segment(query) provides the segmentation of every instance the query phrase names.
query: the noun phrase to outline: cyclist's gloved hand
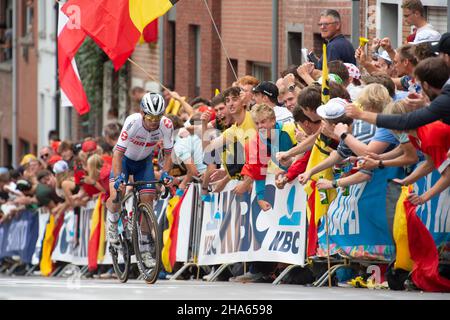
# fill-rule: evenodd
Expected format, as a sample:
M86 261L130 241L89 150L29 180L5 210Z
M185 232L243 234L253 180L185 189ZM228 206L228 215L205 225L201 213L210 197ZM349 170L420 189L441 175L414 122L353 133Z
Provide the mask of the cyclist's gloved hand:
M165 171L163 171L161 175L160 181L165 183L169 183L173 181L174 178L171 176Z
M125 183L125 176L122 172L118 177L115 178L114 184L114 188L117 190L118 190L121 184Z

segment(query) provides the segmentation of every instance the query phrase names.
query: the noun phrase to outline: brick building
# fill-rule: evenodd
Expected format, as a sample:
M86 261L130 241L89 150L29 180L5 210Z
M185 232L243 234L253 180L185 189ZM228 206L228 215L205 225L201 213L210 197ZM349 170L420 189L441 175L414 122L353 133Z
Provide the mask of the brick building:
M158 51L152 59L163 58L159 65L161 70L154 70L154 76L159 76L163 83L172 87L181 94L192 98L198 95L210 97L215 87L224 89L234 81L235 77L214 28L203 0L179 1L179 3L163 19L163 37ZM272 0L250 0L245 2L237 0L209 0L208 3L219 29L232 64L239 77L249 73L261 79L272 80L271 68L272 62ZM352 19L352 0L342 1L284 0L278 2L279 17L278 32L279 43L278 48L278 73L291 64L299 64L302 60L300 48L307 48L321 55L322 41L317 23L322 10L329 8L338 9L343 19L343 34L350 39ZM395 46L401 45L411 31L411 27L404 24L401 6L402 0L361 0L360 5L360 36L373 37L391 37ZM447 31L447 8L448 0L423 0L429 21L441 32ZM141 62L146 63L140 51Z
M35 13L37 10L37 1L20 1L0 0L0 24L6 25L7 29L12 28L13 10L13 4L17 4L17 19L16 21L18 38L16 44L16 65L14 66L10 57L2 56L0 71L1 93L0 106L2 126L1 127L1 160L3 165L11 165L13 158L12 151L13 140L12 109L13 99L12 95L13 79L12 74L15 67L17 71L16 84L16 104L17 108L16 129L17 141L16 156L19 160L22 155L30 152L35 153L37 149L37 67L38 60L37 49L37 21Z

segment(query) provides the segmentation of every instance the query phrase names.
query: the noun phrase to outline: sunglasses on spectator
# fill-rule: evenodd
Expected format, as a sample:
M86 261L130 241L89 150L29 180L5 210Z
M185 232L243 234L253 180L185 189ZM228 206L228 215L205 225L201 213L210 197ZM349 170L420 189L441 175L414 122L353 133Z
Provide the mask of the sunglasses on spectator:
M149 121L156 122L160 121L162 119L162 115L154 116L156 115L145 115L144 118Z
M45 159L49 157L49 156L48 152L47 154L44 154L40 155L41 160L42 159Z

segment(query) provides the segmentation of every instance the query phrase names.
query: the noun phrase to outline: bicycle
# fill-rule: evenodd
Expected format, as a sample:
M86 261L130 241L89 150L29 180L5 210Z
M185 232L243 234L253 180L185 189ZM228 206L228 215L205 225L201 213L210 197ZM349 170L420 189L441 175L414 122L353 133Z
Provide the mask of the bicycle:
M140 203L137 187L150 184L155 184L164 185L164 183L159 181L138 181L138 182L124 184L133 188L121 201L121 194L119 191L113 203L120 203L121 207L119 217L119 243L116 245L110 245L110 252L112 257L114 270L120 282L124 283L128 280L131 263L131 256L135 255L137 264L142 277L146 283L151 284L155 283L161 269L161 238L159 230L159 226L153 208L154 203ZM154 266L148 267L143 262L142 255L148 251L154 260ZM162 195L158 187L155 201ZM164 187L163 197L167 196L169 189ZM143 235L149 237L143 246ZM119 262L121 256L123 263Z

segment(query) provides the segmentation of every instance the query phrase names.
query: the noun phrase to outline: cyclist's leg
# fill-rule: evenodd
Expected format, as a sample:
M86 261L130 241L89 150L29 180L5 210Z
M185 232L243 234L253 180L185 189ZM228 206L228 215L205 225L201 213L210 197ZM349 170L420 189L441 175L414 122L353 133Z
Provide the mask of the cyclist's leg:
M153 251L152 247L153 245L152 237L150 234L151 231L149 227L151 222L144 217L141 224L141 239L140 248L145 265L148 267L152 266L154 261L152 257L147 254ZM155 180L154 175L152 159L153 158L149 157L141 163L139 171L135 172L134 176L136 181L146 181ZM155 198L156 190L155 185L151 184L138 187L139 192L140 196L140 202L150 203L153 208L153 202ZM154 237L158 236L157 234L152 236Z
M108 210L107 217L107 223L108 237L110 242L115 243L119 242L118 235L118 226L117 226L119 218L119 213L121 205L120 203L116 203L112 202L116 199L117 191L114 187L114 174L111 169L110 176L109 184L110 190L110 196L106 202L106 206ZM122 163L122 171L125 175L128 180L128 172L126 160L126 157L124 157Z

